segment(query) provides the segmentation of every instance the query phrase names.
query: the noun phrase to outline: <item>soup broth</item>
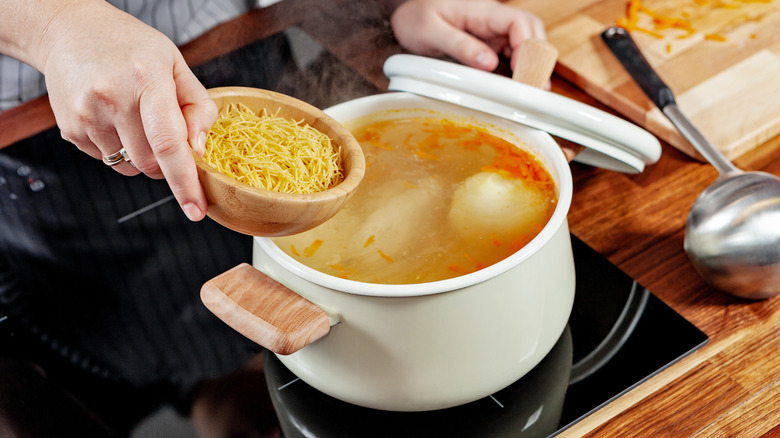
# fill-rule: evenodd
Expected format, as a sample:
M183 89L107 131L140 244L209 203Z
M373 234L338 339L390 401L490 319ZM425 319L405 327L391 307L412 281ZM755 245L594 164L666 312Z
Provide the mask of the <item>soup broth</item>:
M435 281L455 277L479 270L498 262L520 249L538 234L551 217L557 201L557 189L550 175L541 162L531 154L479 127L433 118L411 118L376 122L352 130L363 149L367 165L365 177L357 191L340 212L323 225L297 235L272 239L282 250L305 265L334 276L365 282L387 284L409 284Z

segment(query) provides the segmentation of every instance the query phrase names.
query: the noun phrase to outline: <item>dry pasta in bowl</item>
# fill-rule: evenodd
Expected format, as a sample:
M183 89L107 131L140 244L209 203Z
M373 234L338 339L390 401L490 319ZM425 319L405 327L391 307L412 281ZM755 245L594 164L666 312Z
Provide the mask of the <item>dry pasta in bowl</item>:
M328 136L309 125L303 120L291 120L278 115L278 108L271 115L265 107L259 115L241 103L229 105L223 109L208 135L204 157L206 162L222 173L250 186L282 193L313 193L323 191L336 186L343 178L339 147L335 147Z
M359 144L344 126L314 106L289 96L266 90L244 87L222 87L208 90L219 110L219 117L208 134L204 156L194 155L200 181L209 202L207 214L210 218L235 231L254 236L278 236L296 234L319 225L334 216L356 189L365 172L365 160Z

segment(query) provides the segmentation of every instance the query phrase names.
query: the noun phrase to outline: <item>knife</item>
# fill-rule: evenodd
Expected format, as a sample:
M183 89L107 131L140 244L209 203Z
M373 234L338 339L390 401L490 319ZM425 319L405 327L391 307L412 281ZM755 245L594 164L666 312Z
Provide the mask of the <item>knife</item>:
M722 174L727 173L736 169L734 165L713 145L709 142L685 115L677 105L671 88L662 80L644 57L628 31L622 27L615 26L607 29L601 33L602 39L620 62L647 96L675 126L686 140L709 162Z

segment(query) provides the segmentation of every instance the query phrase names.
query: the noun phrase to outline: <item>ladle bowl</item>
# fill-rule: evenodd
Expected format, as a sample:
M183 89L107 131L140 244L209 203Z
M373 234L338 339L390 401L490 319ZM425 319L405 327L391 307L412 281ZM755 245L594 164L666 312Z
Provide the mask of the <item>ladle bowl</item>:
M760 172L745 172L735 167L715 146L711 144L683 113L676 103L672 92L651 67L627 31L613 26L602 33L602 39L644 92L689 142L720 174L719 178L698 196L691 208L685 230L684 248L694 267L704 280L716 288L742 298L762 299L780 294L780 179L771 174Z
M723 175L701 193L694 203L687 220L684 247L698 273L715 287L742 297L753 299L767 298L780 293L780 179L771 174L760 172L745 172L737 171Z
M208 90L220 111L229 105L241 103L258 114L264 107L270 113L295 121L302 120L329 137L333 145L340 150L344 179L337 185L324 191L308 194L290 194L256 188L221 173L194 153L199 178L209 204L207 214L210 218L230 229L247 235L271 237L300 233L323 223L337 213L357 188L365 173L365 159L359 144L348 130L337 121L314 106L286 95L262 89L243 87L221 87Z

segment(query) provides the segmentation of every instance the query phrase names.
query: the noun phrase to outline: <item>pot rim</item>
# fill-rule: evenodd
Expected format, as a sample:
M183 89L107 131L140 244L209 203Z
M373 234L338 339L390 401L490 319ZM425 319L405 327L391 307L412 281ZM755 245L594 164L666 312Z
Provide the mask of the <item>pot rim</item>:
M409 297L429 295L453 291L486 281L499 275L518 265L540 250L566 222L573 194L573 181L569 163L558 145L549 133L515 123L499 120L495 122L495 116L459 107L452 111L460 113L478 113L500 127L512 127L508 131L520 138L543 154L544 161L558 183L558 202L551 218L539 234L521 249L499 262L475 272L452 278L430 282L410 284L381 284L356 281L333 276L318 271L299 262L280 249L269 237L255 236L254 239L261 249L283 268L298 277L320 286L341 292L364 296L381 297ZM397 100L402 93L388 93L360 98L340 105L363 103L385 99L389 96L391 100ZM409 94L409 99L435 102L430 99ZM453 106L450 104L437 102L435 105ZM364 114L355 118L365 119L368 115ZM526 138L534 136L538 137L531 141Z

